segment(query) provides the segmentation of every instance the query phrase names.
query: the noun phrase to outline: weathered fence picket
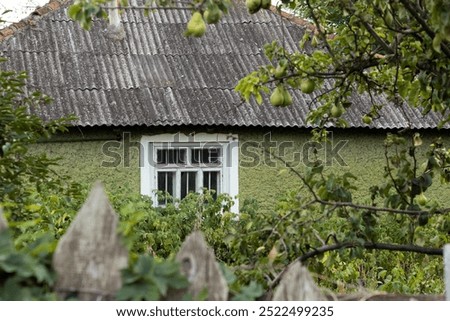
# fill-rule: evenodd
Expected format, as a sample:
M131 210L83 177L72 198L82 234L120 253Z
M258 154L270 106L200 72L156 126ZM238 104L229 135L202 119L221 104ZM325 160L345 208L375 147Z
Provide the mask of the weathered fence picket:
M53 257L53 266L57 274L57 279L55 289L62 299L73 294L80 300L100 300L113 299L116 293L121 287L121 270L128 266L128 254L117 232L118 216L112 208L101 184L97 183L92 190L88 198L63 237L59 241Z
M446 300L450 302L450 244L448 244L444 246L444 272L445 288L445 292Z
M288 267L273 295L273 301L320 301L327 300L312 278L307 268L303 266L298 260Z
M0 208L0 231L4 230L8 228L8 225L6 220L3 214L3 211L1 207Z
M201 232L197 231L190 234L183 243L176 257L181 266L181 272L188 280L190 284L187 290L188 294L195 298L204 291L206 291L208 300L223 301L228 299L228 287L225 279L216 260L213 250L209 248Z

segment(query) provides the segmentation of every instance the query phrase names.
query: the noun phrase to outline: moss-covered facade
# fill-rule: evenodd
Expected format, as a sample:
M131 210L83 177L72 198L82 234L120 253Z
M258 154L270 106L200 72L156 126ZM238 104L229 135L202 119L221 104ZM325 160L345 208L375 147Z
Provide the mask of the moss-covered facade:
M300 170L312 160L314 147L319 158L326 163L328 170L341 172L350 171L359 178L357 184L360 188L355 193L356 198L362 200L366 198L369 186L381 183L385 161L383 142L387 132L382 130L356 129L345 129L333 130L332 141L329 145L319 145L313 146L310 142L310 132L306 129L242 128L219 128L215 129L199 127L162 128L135 128L86 127L82 128L74 128L68 133L57 136L50 141L40 143L31 148L35 152L46 152L49 156L60 157L58 172L70 175L74 180L86 184L91 184L98 179L103 182L110 193L140 193L140 179L139 141L141 136L165 133L219 132L237 134L239 138L240 155L239 162L239 197L241 201L249 198L257 200L261 208L268 210L273 209L277 201L284 193L300 186L300 180L279 162L257 148L258 145L272 148L285 159L296 164ZM425 145L437 137L442 137L446 143L450 144L450 139L447 131L430 130L421 132ZM450 186L440 185L429 191L449 207ZM425 160L425 147L418 155L421 162Z

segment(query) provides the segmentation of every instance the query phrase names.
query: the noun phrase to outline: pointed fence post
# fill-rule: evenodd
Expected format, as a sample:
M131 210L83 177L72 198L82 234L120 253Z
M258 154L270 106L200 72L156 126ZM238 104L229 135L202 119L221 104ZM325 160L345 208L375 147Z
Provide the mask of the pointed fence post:
M175 259L181 264L181 272L188 278L190 285L187 291L194 299L200 295L203 291L207 291L207 300L216 301L223 301L228 299L228 287L225 279L216 260L213 250L208 247L202 233L197 231L189 235L184 241L178 254ZM186 293L180 292L173 297L168 299L180 299Z
M444 253L443 257L444 259L444 273L445 291L445 297L447 301L450 301L450 244L446 244L443 251Z
M0 206L0 232L7 229L8 228L8 224L5 217L4 217L2 208Z
M274 292L273 301L320 301L327 300L313 280L307 268L303 266L298 260L292 264L288 268Z
M121 270L127 266L128 254L117 232L118 217L110 204L103 187L100 183L96 183L90 193L88 198L69 227L66 233L59 241L53 257L53 266L57 274L57 279L55 289L61 298L75 296L80 300L104 300L113 299L116 293L121 288Z

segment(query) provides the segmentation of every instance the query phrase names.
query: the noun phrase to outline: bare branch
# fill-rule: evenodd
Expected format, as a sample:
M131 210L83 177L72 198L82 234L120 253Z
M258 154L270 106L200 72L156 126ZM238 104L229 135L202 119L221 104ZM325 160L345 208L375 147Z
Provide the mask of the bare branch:
M336 61L334 53L331 48L331 47L328 42L326 34L324 33L321 25L320 24L319 20L316 15L315 16L314 10L311 5L309 0L306 0L306 3L310 12L312 18L319 34L323 41L327 50L334 61Z
M408 12L409 12L422 27L426 34L433 40L436 34L435 33L430 27L424 19L420 16L419 11L421 11L408 0L400 0L400 1ZM441 48L443 53L449 58L450 58L450 49L443 43L441 43Z
M395 189L405 203L409 204L403 193L401 192L399 187L396 182L392 174L392 170L390 166L389 159L388 150L386 146L385 148L385 153L384 153L386 161L386 167L389 177L392 182Z
M335 244L327 245L317 248L297 258L298 261L304 262L309 259L324 253L341 249L352 248L360 247L369 250L374 250L372 249L381 250L395 251L406 252L410 252L422 254L442 256L444 251L440 248L428 248L415 245L394 244L382 243L368 243L360 244L356 242L344 242Z
M298 177L306 187L311 194L313 198L312 202L307 204L318 203L324 205L339 207L347 207L356 209L361 210L367 210L375 212L382 212L408 215L414 217L416 217L422 214L432 215L433 214L446 214L450 213L450 208L448 208L437 210L432 213L426 210L405 210L393 208L373 206L367 205L356 204L351 202L344 202L326 201L321 199L315 192L312 186L310 186L303 175L296 169L281 157L264 149L264 152L268 153L275 158L281 162Z

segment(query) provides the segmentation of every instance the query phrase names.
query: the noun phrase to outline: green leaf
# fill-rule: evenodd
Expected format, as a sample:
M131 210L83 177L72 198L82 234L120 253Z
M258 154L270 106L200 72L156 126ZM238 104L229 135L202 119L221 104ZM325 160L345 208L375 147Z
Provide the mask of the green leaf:
M134 266L133 270L136 274L141 276L145 276L149 274L152 268L153 264L153 260L151 257L147 256L140 256L138 259L137 263Z
M78 20L76 18L79 13L80 12L82 8L81 9L81 4L77 3L77 4L70 5L67 12L69 17L74 20Z
M441 48L441 44L442 40L441 35L438 33L437 33L434 38L432 44L433 48L436 52L440 53L442 52Z
M262 285L254 281L252 281L249 285L242 288L241 289L240 293L239 293L232 298L233 301L252 301L260 297L264 292Z

